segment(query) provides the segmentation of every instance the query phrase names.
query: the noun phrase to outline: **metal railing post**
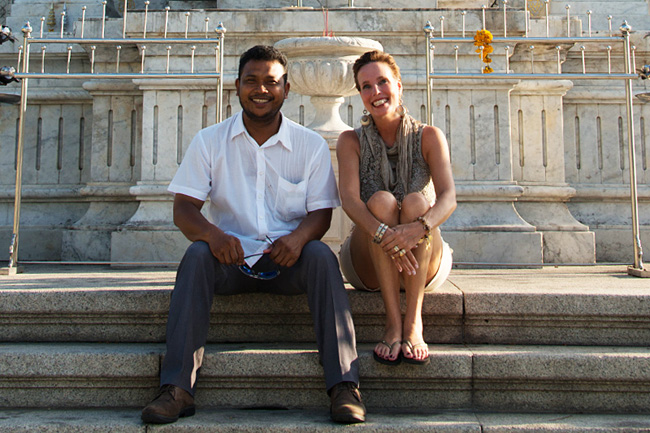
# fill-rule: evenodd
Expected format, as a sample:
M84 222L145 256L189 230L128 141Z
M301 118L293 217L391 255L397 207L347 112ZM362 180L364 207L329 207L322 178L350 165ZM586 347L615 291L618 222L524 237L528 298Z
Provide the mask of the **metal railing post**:
M217 34L218 32L219 60L219 64L218 71L219 74L217 90L216 107L216 123L220 123L223 119L222 101L223 97L223 67L224 51L223 46L224 36L226 29L220 21L216 29Z
M28 79L24 77L21 81L21 89L20 112L17 144L16 155L16 173L13 224L13 229L9 254L8 274L14 274L18 272L18 260L19 238L20 219L22 192L22 178L24 143L24 134L27 103ZM23 43L22 73L26 73L29 69L29 39L31 35L32 29L28 21L22 28L24 38Z
M431 48L433 37L433 27L428 20L424 28L426 45L425 54L426 52L426 74L427 90L426 121L425 123L429 125L433 125L432 112L431 103L432 105L432 90L431 77L432 71L431 52Z
M633 105L633 101L632 78L625 79L625 87L627 115L628 149L630 184L630 192L633 236L634 252L634 265L628 268L628 274L636 276L650 276L650 272L645 272L642 259L643 254L641 242L638 215L638 204L637 181L635 150L634 118ZM628 75L634 73L631 63L631 55L630 36L631 28L625 20L620 28L624 39L625 59L625 71Z

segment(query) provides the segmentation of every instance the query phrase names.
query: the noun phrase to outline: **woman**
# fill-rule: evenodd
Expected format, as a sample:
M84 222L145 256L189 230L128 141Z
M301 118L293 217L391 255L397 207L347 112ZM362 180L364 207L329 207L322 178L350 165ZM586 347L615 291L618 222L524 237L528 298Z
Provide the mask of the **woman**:
M355 83L365 107L360 128L342 133L337 144L340 190L343 209L355 224L352 232L341 247L341 268L348 281L357 289L381 292L386 311L386 324L383 339L374 349L374 359L383 364L397 364L401 361L426 365L429 361L428 345L423 341L422 306L425 291L432 291L445 281L451 268L451 251L441 236L439 227L456 208L456 198L447 143L444 135L440 129L422 124L408 115L402 103L402 87L400 71L391 55L371 50L357 59L353 68ZM403 322L400 304L400 288L406 293L406 310Z

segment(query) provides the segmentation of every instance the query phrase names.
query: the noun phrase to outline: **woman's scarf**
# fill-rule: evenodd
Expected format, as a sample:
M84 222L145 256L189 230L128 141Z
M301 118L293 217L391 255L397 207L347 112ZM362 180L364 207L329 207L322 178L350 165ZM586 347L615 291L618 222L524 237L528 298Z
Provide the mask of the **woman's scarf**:
M414 148L417 144L418 136L415 132L419 122L406 113L402 118L398 128L395 142L392 147L388 148L378 131L371 116L369 124L361 127L359 132L361 159L370 158L372 161L360 161L362 167L367 165L370 169L368 173L360 173L362 182L362 200L367 201L372 194L378 190L390 191L400 203L409 192L408 188L411 180L412 158ZM392 177L392 169L388 158L390 156L397 155L396 177Z

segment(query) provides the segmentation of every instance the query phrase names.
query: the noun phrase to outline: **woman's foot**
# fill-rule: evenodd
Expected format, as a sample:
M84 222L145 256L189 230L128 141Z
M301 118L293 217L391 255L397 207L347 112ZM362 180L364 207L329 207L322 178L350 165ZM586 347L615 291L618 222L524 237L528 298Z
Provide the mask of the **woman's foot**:
M395 340L392 344L388 344L386 340L383 340L375 346L373 353L373 357L377 362L388 365L398 365L401 361L401 340Z
M428 349L428 345L423 341L414 344L409 340L404 340L402 344L402 357L404 362L414 364L425 365L430 362Z

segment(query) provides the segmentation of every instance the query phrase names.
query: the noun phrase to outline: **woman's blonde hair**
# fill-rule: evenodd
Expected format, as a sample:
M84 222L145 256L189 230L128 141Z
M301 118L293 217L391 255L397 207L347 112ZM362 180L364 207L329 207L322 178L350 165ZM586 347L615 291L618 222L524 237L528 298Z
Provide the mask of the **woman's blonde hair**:
M358 80L358 74L361 68L366 65L373 62L382 62L388 65L396 79L401 82L401 77L400 70L394 59L390 54L380 51L375 50L364 53L356 60L353 66L353 70L355 85L358 91L360 91L360 86Z

